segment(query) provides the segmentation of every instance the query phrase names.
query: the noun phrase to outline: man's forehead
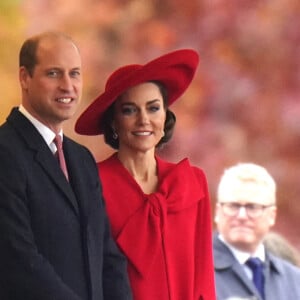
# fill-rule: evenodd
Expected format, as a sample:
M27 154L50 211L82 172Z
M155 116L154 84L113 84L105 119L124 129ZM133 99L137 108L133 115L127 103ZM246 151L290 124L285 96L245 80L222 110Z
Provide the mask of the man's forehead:
M274 199L273 195L271 195L269 190L264 185L258 184L252 181L247 181L249 182L245 182L238 184L229 186L226 190L222 193L220 201L225 202L255 203L264 204L269 204L274 203Z
M79 52L78 48L71 39L66 38L62 36L48 36L41 38L38 43L37 51L52 51L58 48L59 47L64 47L73 48L76 52L80 53Z
M37 64L43 63L49 65L49 67L57 67L61 66L66 65L71 68L81 68L81 59L80 54L77 47L71 40L61 37L46 37L41 40L38 46L36 54L37 60Z

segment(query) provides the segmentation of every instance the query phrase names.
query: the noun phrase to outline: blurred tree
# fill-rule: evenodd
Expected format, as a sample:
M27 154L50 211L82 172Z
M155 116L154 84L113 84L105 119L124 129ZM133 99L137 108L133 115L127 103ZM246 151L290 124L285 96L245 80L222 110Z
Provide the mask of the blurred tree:
M0 105L0 124L3 121L11 109L12 105L15 105L19 103L19 95L17 87L18 69L18 51L23 37L22 34L22 28L24 28L26 18L22 14L20 5L21 1L19 0L1 0L0 5L0 55L1 59L0 76L0 88L1 92Z
M178 119L174 139L160 153L173 161L188 156L193 163L203 168L207 173L213 203L215 199L215 187L224 168L239 161L251 161L264 165L277 180L279 213L276 229L284 234L300 249L300 238L298 233L300 210L298 203L300 188L298 181L300 177L300 38L300 0L294 0L184 0L85 0L50 0L22 1L2 0L0 4L0 53L1 57L0 80L1 90L0 117L2 121L12 106L18 104L17 59L20 44L27 36L44 30L55 29L64 31L72 36L79 44L83 59L85 84L82 103L76 116L102 91L107 77L116 68L124 64L145 62L159 55L179 48L190 47L200 51L201 61L197 74L189 89L173 107ZM75 135L73 128L76 117L65 125L67 133L90 148L98 161L112 152L104 143L102 137L90 137Z

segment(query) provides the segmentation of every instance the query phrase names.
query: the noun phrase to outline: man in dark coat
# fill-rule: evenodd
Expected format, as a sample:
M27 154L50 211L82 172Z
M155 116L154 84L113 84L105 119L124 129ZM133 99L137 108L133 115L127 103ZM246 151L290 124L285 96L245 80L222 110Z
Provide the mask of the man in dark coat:
M276 185L274 180L264 167L251 163L240 163L225 170L218 187L215 221L218 232L214 237L213 243L217 300L228 300L238 296L242 299L273 300L300 299L300 269L282 259L271 254L263 243L264 238L275 223L276 215ZM252 263L255 262L255 269Z
M63 135L62 123L73 116L80 100L82 88L81 61L79 50L70 38L60 33L44 33L27 40L21 48L19 78L22 91L22 103L19 108L14 108L0 129L0 299L9 300L130 300L131 296L126 269L126 261L112 240L102 197L102 192L94 159L87 149ZM63 149L68 173L66 177L61 168L56 154L57 148L53 140L58 134L63 140Z

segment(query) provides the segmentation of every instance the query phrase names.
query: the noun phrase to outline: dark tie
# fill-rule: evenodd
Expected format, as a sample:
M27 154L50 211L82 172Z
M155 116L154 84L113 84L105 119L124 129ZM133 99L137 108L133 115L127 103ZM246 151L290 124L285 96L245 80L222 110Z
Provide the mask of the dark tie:
M258 258L255 257L251 257L246 261L246 265L252 270L253 274L253 280L254 284L256 287L262 298L263 300L264 298L264 280L263 269L263 265L262 261Z
M60 165L61 168L64 174L68 181L68 173L67 169L64 155L62 145L62 140L60 135L56 135L54 141L55 144L57 148L57 150L56 154L57 154Z

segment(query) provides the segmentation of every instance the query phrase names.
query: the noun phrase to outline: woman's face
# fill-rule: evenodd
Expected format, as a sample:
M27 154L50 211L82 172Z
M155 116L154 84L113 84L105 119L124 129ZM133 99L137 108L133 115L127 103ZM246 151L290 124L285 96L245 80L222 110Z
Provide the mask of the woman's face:
M119 151L125 150L133 152L141 152L154 151L155 147L163 136L164 134L164 125L166 117L166 111L164 107L162 96L158 86L154 83L147 82L135 86L129 89L116 101L115 106L113 127L119 137Z

